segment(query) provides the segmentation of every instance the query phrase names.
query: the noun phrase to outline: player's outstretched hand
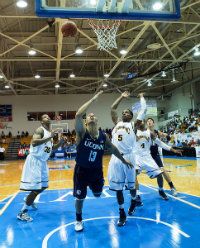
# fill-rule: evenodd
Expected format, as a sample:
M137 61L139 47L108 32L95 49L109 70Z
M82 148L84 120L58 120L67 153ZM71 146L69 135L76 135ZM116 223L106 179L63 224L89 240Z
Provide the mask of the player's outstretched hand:
M182 156L182 154L183 150L181 150L173 149L173 151L174 153L179 155Z
M130 92L126 91L124 92L120 95L124 98L128 98L130 96Z
M144 97L145 93L142 92L138 94L138 96L139 98Z

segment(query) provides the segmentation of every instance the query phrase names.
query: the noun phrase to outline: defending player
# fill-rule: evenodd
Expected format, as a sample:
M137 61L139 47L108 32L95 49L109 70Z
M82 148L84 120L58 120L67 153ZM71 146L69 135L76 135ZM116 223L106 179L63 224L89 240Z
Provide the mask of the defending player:
M88 114L86 118L85 123L83 118L86 112L90 106L103 92L102 90L91 99L87 102L77 111L75 119L75 126L77 147L77 151L76 164L74 172L74 197L76 197L75 202L76 216L75 231L83 231L82 213L83 203L85 198L87 194L87 186L89 186L93 193L95 197L100 197L103 188L104 182L102 165L102 161L105 148L106 145L111 153L117 157L122 164L126 164L125 168L126 167L132 167L132 164L126 161L120 153L118 149L112 144L106 134L100 130L98 131L97 123L97 119L93 113Z
M177 196L177 191L172 181L170 176L166 170L165 169L162 161L160 157L158 149L158 145L153 141L153 142L150 148L151 150L151 155L152 157L163 172L163 176L164 178L167 182L171 190L171 192L173 196ZM155 126L154 119L150 118L148 118L146 124L147 122L147 128L153 133L157 136L160 137L165 137L168 135L157 130L155 130Z

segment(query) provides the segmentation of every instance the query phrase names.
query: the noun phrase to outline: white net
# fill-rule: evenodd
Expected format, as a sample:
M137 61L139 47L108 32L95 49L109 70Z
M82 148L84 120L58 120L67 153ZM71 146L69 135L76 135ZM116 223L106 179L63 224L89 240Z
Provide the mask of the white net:
M90 25L97 36L98 42L98 46L97 48L101 50L110 50L114 48L117 48L116 37L117 32L120 25L120 21L118 20L98 20L96 25L94 22L94 20L90 20L89 25Z

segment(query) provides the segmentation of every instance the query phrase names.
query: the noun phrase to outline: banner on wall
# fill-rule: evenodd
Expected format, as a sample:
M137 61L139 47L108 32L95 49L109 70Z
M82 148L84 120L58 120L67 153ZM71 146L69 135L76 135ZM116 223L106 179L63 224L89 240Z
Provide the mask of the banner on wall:
M12 122L12 105L0 105L0 122Z
M152 100L148 101L147 102L147 110L146 115L151 116L157 116L157 105L156 101ZM132 107L132 110L134 115L137 115L141 108L141 106L140 102L135 103Z

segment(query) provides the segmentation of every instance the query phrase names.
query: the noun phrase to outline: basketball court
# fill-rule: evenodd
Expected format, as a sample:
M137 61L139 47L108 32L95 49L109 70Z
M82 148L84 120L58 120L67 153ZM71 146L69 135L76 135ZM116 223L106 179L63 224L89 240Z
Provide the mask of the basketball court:
M1 178L0 193L1 197L0 202L1 209L0 226L1 233L0 240L1 247L21 247L25 248L31 246L44 248L49 247L125 247L133 246L136 247L147 247L151 248L158 247L199 247L200 243L199 238L199 227L200 196L199 194L200 160L176 159L166 158L164 161L176 186L179 191L178 197L173 197L168 189L169 201L165 201L158 196L156 180L151 180L144 174L138 177L141 184L140 191L144 205L143 207L138 207L134 216L129 216L126 225L120 228L116 225L118 218L118 210L114 192L110 191L106 185L101 198L95 199L90 191L85 201L84 212L84 222L85 228L82 233L75 233L74 228L74 199L72 195L72 180L74 160L59 160L49 162L50 172L50 189L41 194L37 200L38 210L30 210L30 214L34 220L28 223L21 222L16 219L16 215L21 207L24 199L27 193L18 191L18 187L23 163L13 162L6 164L1 163ZM104 162L104 173L107 186L107 165L110 157L105 157ZM127 210L129 206L130 196L126 192L125 199L125 209ZM6 170L3 175L2 170ZM166 189L169 187L165 184Z
M13 104L14 122L0 125L16 134L21 126L30 127L30 134L37 127L39 114L54 111L55 118L52 127L73 130L74 126L73 118L64 119L60 118L69 111L74 115L80 104L102 88L107 96L98 105L98 114L105 128L113 128L105 120L110 118L110 102L127 89L131 92L131 98L127 105L141 92L145 92L148 100L162 101L159 111L166 108L174 91L187 85L199 82L199 73L200 23L200 0L79 0L29 0L27 8L19 10L14 0L0 1L0 35L1 39L0 62L0 104ZM105 185L101 198L96 199L89 190L85 202L83 214L84 224L84 231L79 233L74 231L75 213L73 191L73 174L75 163L74 159L59 158L48 161L50 172L50 187L36 198L38 209L29 211L34 222L23 223L16 218L28 193L19 191L19 186L24 160L0 161L0 248L40 248L70 247L85 248L99 247L106 248L196 248L200 247L199 231L200 227L200 158L176 157L164 157L164 163L178 191L178 197L173 197L166 182L164 186L170 200L166 201L159 196L156 180L150 180L144 172L139 176L140 192L144 205L137 208L134 216L128 216L126 225L122 227L116 226L119 216L115 193L108 188L107 172L110 155L105 155L103 165ZM193 110L199 96L198 91L191 88L189 92L183 90L184 102L187 95L189 107ZM126 213L130 203L130 194L125 192L125 207ZM185 115L186 107L180 104L181 114ZM25 116L30 121L27 125ZM172 104L176 105L176 99ZM57 103L57 109L53 108Z

